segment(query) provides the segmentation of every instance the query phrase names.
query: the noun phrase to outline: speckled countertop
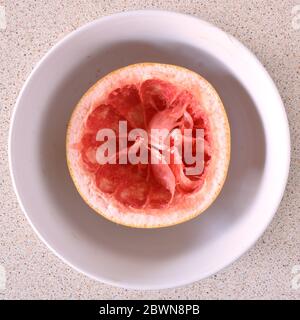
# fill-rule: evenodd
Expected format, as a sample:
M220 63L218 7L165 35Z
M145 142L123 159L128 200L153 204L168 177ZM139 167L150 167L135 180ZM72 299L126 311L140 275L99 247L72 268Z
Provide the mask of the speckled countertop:
M6 289L0 276L0 299L9 299L40 298L44 299L75 298L107 299L154 298L160 299L169 298L219 299L226 298L261 298L300 299L300 289L293 288L292 279L296 276L292 272L294 265L300 265L300 146L299 142L300 106L300 29L296 29L300 21L295 18L297 9L291 9L300 4L300 0L264 1L243 0L187 1L172 0L160 1L57 1L25 0L27 1L0 0L0 187L0 265L6 269ZM286 191L280 207L274 219L263 236L250 251L232 265L216 275L188 286L175 289L146 292L114 288L94 281L68 267L48 250L35 234L22 214L12 187L8 168L7 149L8 130L13 107L19 91L24 81L37 62L56 42L78 27L99 17L121 11L147 8L160 8L193 14L214 24L238 38L255 53L265 66L276 83L284 101L290 125L292 145L291 171ZM1 18L5 7L6 27Z

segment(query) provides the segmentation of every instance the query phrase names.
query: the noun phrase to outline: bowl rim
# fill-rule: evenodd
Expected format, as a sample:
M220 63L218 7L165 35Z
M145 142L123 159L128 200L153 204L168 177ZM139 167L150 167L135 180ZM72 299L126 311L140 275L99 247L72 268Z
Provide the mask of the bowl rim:
M283 103L277 88L273 80L258 58L243 44L233 36L203 19L197 17L189 14L166 10L154 9L146 10L136 10L121 12L101 17L85 24L74 30L61 39L48 50L44 55L36 64L25 81L20 91L11 115L8 138L8 154L9 170L14 191L20 207L30 225L40 239L46 246L52 252L65 263L77 271L97 281L117 287L121 287L129 289L142 290L154 290L174 288L190 284L208 277L228 267L254 246L254 245L262 235L270 224L277 211L284 194L289 175L291 146L288 120ZM146 14L160 16L168 16L178 18L192 19L196 21L201 25L206 25L218 32L225 35L231 39L250 56L260 70L268 80L271 86L273 91L277 96L278 104L280 108L284 138L286 142L285 159L286 164L281 185L280 196L274 201L272 213L267 222L245 247L229 261L224 263L215 270L208 271L200 276L200 275L186 281L174 281L174 284L162 285L138 285L127 283L123 281L116 281L95 275L82 269L68 260L60 253L53 248L51 246L35 226L24 206L17 186L12 161L12 138L14 127L15 118L21 102L22 98L27 86L30 82L36 72L45 61L50 56L57 50L65 44L65 42L70 40L82 32L92 27L98 23L115 19Z

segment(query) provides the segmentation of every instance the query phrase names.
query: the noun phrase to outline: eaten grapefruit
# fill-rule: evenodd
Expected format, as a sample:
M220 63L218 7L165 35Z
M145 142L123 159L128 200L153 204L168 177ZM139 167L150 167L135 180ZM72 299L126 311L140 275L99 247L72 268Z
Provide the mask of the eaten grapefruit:
M230 155L230 131L226 113L220 98L211 84L195 72L178 66L154 63L139 63L116 70L99 80L81 99L73 111L68 127L66 143L67 161L71 176L78 191L87 204L97 212L111 221L128 226L144 228L163 227L177 224L188 220L200 214L212 204L221 190L225 180L228 168ZM187 161L184 156L189 148L194 162ZM156 137L152 132L160 132ZM112 146L111 142L115 143L112 149L107 148Z

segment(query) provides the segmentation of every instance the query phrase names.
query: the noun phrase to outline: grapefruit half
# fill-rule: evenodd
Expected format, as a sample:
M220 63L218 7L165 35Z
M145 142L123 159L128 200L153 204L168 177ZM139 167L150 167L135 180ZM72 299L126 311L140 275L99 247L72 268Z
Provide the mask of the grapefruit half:
M226 113L220 98L211 84L198 74L190 70L173 65L153 63L139 63L122 68L112 72L101 79L85 93L75 108L68 125L66 142L67 162L71 176L78 191L86 203L99 214L112 221L127 226L143 228L165 227L187 221L205 211L214 201L220 192L226 178L230 156L230 131ZM170 153L169 162L163 161L154 164L150 163L99 163L97 153L105 141L98 138L99 129L109 129L116 133L116 138L120 137L119 125L121 121L127 123L127 132L137 128L142 129L151 136L150 129L169 129L170 144L167 149ZM190 142L193 147L198 138L193 134L198 129L202 130L203 155L201 165L201 172L193 175L186 173L191 165L182 160L176 163L175 159L183 155L177 152L174 133L183 132L185 128L191 130ZM128 155L130 148L136 146L138 141L132 141L122 150L117 142L115 159L120 159L123 151ZM153 155L161 156L162 152L153 142ZM184 133L179 140L185 139Z

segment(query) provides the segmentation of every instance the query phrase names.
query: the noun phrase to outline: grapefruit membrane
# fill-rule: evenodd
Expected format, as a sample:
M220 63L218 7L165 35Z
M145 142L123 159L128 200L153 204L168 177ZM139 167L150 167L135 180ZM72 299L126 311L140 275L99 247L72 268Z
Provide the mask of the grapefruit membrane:
M212 204L221 190L225 180L229 164L230 154L230 131L227 116L221 100L212 85L197 73L178 66L154 63L139 63L122 68L112 72L101 79L83 96L73 111L68 127L66 143L67 161L71 176L78 191L86 203L98 213L110 220L123 225L144 228L163 227L177 224L188 220L200 214ZM185 157L189 149L194 163ZM162 134L158 136L154 132Z

